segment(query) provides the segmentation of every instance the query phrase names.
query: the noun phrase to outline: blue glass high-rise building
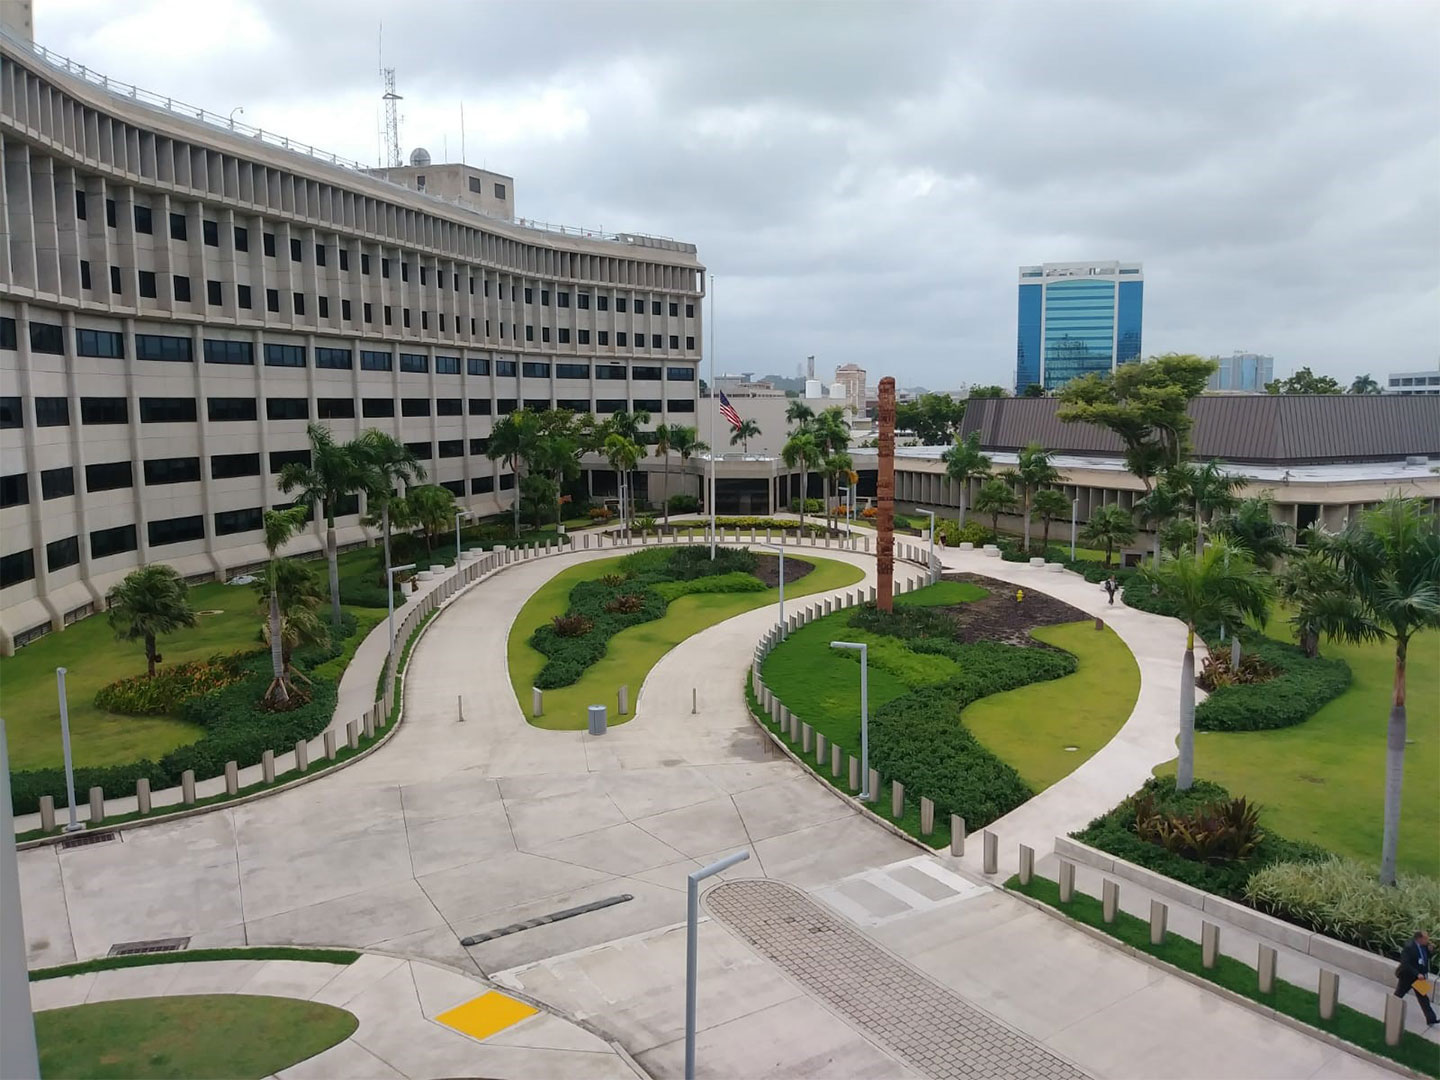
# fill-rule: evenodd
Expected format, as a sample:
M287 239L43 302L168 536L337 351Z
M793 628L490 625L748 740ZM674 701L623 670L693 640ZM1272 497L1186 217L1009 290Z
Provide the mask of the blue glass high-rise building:
M1019 276L1016 393L1035 383L1050 391L1083 374L1112 371L1119 365L1141 359L1143 296L1142 264L1113 262L1055 263L1020 267Z

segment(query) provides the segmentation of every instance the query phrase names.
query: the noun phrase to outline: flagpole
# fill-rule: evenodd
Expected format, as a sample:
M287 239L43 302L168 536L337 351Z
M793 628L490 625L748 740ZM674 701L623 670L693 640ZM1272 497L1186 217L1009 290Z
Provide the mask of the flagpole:
M710 464L709 487L710 534L710 557L712 561L716 558L716 463L715 420L718 407L718 391L715 380L715 279L713 273L710 277L710 332L711 344L709 360L709 390L711 405L709 412L710 422Z

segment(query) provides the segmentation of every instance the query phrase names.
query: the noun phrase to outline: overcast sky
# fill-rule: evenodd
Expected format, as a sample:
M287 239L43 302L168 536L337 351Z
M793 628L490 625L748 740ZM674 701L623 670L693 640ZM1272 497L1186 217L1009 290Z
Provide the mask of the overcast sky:
M36 40L102 72L239 119L368 162L379 156L378 28L403 95L401 145L458 160L463 100L467 161L515 176L518 213L529 218L690 240L716 279L717 368L792 375L808 353L824 376L842 361L933 388L1014 380L1017 265L1077 259L1142 260L1146 273L1144 352L1273 353L1278 374L1305 364L1343 379L1440 364L1440 6L1428 0L1320 3L1049 0L979 3L749 3L490 0L36 0Z

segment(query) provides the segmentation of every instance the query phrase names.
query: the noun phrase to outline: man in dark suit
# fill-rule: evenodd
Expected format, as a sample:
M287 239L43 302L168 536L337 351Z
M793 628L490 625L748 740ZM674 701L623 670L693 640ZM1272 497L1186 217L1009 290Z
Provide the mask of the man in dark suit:
M1428 1025L1433 1026L1440 1023L1428 997L1413 986L1416 980L1430 978L1430 965L1433 952L1427 932L1417 930L1412 940L1402 948L1396 974L1398 979L1395 996L1402 999L1413 990L1420 1003Z

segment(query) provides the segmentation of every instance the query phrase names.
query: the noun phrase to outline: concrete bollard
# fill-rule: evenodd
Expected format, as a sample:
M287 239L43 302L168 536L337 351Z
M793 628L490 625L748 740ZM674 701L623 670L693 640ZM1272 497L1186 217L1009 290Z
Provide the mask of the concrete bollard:
M148 778L142 777L137 779L136 791L137 805L138 812L143 815L151 813L152 803L151 785Z
M801 737L801 722L797 715L787 709L788 721L787 727L790 740L793 742L798 743Z
M308 768L308 745L307 741L302 739L297 741L295 745L295 760L297 770L302 773L306 772Z
M813 735L813 728L808 722L801 725L801 749L803 753L807 754L811 751Z
M1206 921L1202 921L1202 967L1208 969L1215 967L1219 952L1219 944L1220 926Z
M1263 994L1273 994L1276 974L1277 950L1273 947L1262 944L1258 946L1257 972L1259 992Z
M225 768L225 790L227 795L233 796L238 793L238 764L233 760L226 763Z
M532 717L541 717L543 714L543 692L541 689L532 687Z
M815 758L817 766L823 766L827 756L827 740L825 734L816 732L815 737Z
M775 700L772 690L768 687L762 687L761 696L761 702L762 710L768 714L774 714Z
M1168 917L1168 904L1153 898L1150 904L1150 931L1149 938L1151 944L1157 946L1163 944L1166 936Z
M1338 1001L1338 993L1340 978L1339 973L1322 968L1319 973L1318 985L1319 1007L1319 1015L1322 1020L1330 1020L1334 1018Z
M375 731L375 721L376 711L373 706L364 714L362 723L363 735L367 738L373 738Z
M105 816L104 805L104 795L102 787L96 786L89 789L89 823L93 825L103 822Z
M1031 882L1034 872L1034 849L1022 843L1019 847L1019 864L1018 875L1020 884L1027 885Z
M324 732L324 749L325 757L329 760L335 760L337 756L337 743L336 732L333 730L328 730Z
M920 829L922 836L930 836L934 830L934 801L923 795L920 799Z
M1103 882L1102 891L1102 919L1107 924L1113 924L1118 913L1119 893L1119 883L1108 879Z
M48 832L54 830L56 826L55 807L54 797L49 795L40 796L39 807L42 830Z
M1076 867L1074 863L1063 859L1058 862L1059 869L1058 876L1059 899L1061 903L1069 903L1073 899Z
M880 795L881 779L878 770L871 768L868 772L867 782L868 802L875 803L879 801Z
M196 801L196 786L194 770L184 770L181 778L182 796L182 803L186 805L193 805Z
M951 830L950 853L952 857L960 857L964 855L966 835L966 827L964 818L955 814L951 814Z
M1103 631L1105 627L1103 618L1096 617L1094 621L1094 629L1097 631Z
M848 760L848 790L859 792L861 786L860 777L860 760L853 755L849 755Z
M898 819L902 817L904 813L905 796L904 785L898 781L892 781L891 787L892 800L892 817Z
M618 715L628 715L629 708L628 693L628 685L622 685L617 691Z
M346 724L346 737L347 745L351 750L358 749L360 732L359 725L357 721L352 720Z
M273 750L267 749L262 753L262 779L265 784L273 784L275 780L275 760Z
M987 830L982 833L983 847L982 870L987 875L995 875L998 871L998 835Z
M1401 1041L1405 1028L1405 1012L1406 1000L1402 998L1397 998L1392 994L1385 994L1384 1022L1385 1042L1387 1046L1397 1046Z
M831 769L832 777L837 779L841 776L843 767L843 753L839 745L831 744L830 750L831 762Z

